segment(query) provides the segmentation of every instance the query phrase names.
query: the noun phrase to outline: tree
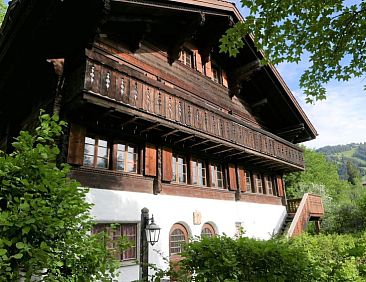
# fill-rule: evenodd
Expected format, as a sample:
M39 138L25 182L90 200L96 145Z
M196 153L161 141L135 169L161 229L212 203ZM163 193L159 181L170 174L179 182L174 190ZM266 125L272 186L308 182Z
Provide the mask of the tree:
M56 160L59 150L54 141L61 133L66 124L54 116L43 114L40 118L40 126L36 128L34 134L22 131L13 144L14 150L11 154L0 153L0 281L18 281L22 276L26 282L36 277L42 277L42 281L110 281L113 277L118 264L106 248L105 243L100 238L103 234L90 235L92 223L89 213L91 205L84 200L88 190L79 188L80 184L68 178L69 167L66 165L56 166Z
M318 153L313 150L305 148L304 150L305 172L297 172L289 174L285 177L287 196L290 197L300 197L307 192L315 192L320 191L319 187L323 187L325 194L332 198L337 197L340 191L348 187L348 183L339 179L338 170L336 164L329 162L323 154ZM316 191L312 191L311 188L317 189Z
M360 175L359 171L355 165L351 161L347 161L346 166L347 170L348 180L350 183L354 185L360 182Z
M359 77L366 72L366 44L365 40L366 34L366 1L348 1L344 0L318 1L266 0L241 0L242 5L250 11L244 22L237 24L227 31L226 35L221 40L221 50L235 56L243 46L246 34L252 34L257 47L265 52L266 56L264 61L268 63L277 64L284 62L293 62L298 63L302 58L309 56L309 66L300 78L300 87L304 89L307 102L312 102L316 100L326 99L324 84L333 79L341 81L346 81L353 77Z
M6 12L6 6L4 2L4 0L0 0L0 27L1 25L3 20Z

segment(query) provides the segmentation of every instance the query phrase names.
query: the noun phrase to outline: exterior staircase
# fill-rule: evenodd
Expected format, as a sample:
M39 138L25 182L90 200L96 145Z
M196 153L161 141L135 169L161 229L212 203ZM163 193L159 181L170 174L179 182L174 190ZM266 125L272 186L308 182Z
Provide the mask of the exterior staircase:
M292 199L287 201L287 215L283 223L279 233L290 237L298 235L305 231L310 220L315 222L316 233L319 233L320 229L320 223L324 215L324 209L322 201L320 196L308 193L305 193L302 199Z

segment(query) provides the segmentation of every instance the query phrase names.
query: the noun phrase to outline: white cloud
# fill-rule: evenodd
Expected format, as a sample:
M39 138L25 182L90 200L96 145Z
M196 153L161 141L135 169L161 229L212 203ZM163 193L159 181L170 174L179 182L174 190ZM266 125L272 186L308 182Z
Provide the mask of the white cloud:
M363 90L363 86L365 82L359 79L354 79L348 82L332 82L327 87L327 99L324 101L319 101L312 105L304 103L304 95L299 95L299 91L293 91L302 107L317 130L319 135L315 140L304 143L307 147L313 148L317 148L328 145L332 145L345 144L355 142L366 142L366 94Z

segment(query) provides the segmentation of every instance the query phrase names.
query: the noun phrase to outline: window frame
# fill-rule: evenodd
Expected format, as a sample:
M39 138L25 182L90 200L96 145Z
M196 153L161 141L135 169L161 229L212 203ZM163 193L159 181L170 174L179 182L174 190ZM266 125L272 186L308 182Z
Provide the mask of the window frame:
M197 158L192 158L191 161L191 185L193 185L201 187L207 187L208 185L207 172L207 166L205 161L201 159ZM202 165L201 169L200 169L198 164L200 164ZM196 176L196 180L195 178Z
M213 81L217 83L222 85L223 83L222 69L221 68L216 62L212 61L211 64L212 77ZM215 77L215 72L217 75L217 77Z
M180 257L180 255L182 251L182 245L183 243L187 243L189 238L189 234L187 229L183 224L179 223L175 223L171 228L169 234L169 256L172 257ZM172 233L176 230L182 231L181 237L183 234L184 240L176 241L172 241L172 236L179 236ZM179 248L180 250L180 252L172 252L172 248ZM178 246L172 246L172 243L180 243L180 245Z
M188 184L188 170L187 159L185 155L176 153L173 152L172 157L172 178L171 183L182 184ZM183 182L180 181L180 169L179 171L180 165L183 169L182 170L182 176L184 177L185 181ZM182 159L182 165L179 164L179 159Z
M122 263L125 264L132 263L134 264L139 261L140 246L139 241L140 243L140 227L139 223L135 222L119 222L105 223L99 222L101 223L96 223L92 230L92 234L96 234L102 232L106 232L107 237L105 242L107 249L109 249L114 257ZM123 228L131 227L132 226L134 227L135 233L133 234L134 238L133 242L134 242L133 246L121 252L121 251L115 249L119 242L112 242L117 241L119 237L125 236L128 238L129 235L123 234L127 230ZM126 255L133 249L133 256ZM112 229L111 225L116 225L116 231ZM117 234L114 233L117 231Z
M274 195L274 186L272 177L268 175L267 175L263 178L265 178L266 194L270 195Z
M113 145L114 151L115 151L113 155L113 161L115 169L115 171L120 172L135 174L139 174L140 157L139 146L136 144L130 142L120 141L115 141ZM132 154L136 157L135 164L135 170L133 171L129 171L129 166L130 162L128 157L129 155L129 148L133 148L135 150ZM123 151L118 149L119 144L125 146L125 149L123 153L124 158L123 159L124 164L124 169L118 169L118 163L121 163L121 161L118 161L118 155L120 151L122 152Z
M192 69L194 69L194 52L187 48L183 48L180 52L179 61L184 65ZM187 58L190 58L190 62L187 62Z
M253 193L252 177L252 173L249 171L245 171L246 183L246 192L249 193Z
M205 222L207 223L204 223L201 229L201 233L200 235L202 239L205 236L203 235L207 236L207 234L208 233L204 233L202 232L206 229L210 231L211 231L210 235L208 235L209 238L215 237L217 235L216 232L216 231L212 224Z
M210 180L210 187L212 188L221 189L225 189L224 178L224 169L223 165L215 163L210 163L210 167L209 165L210 171L209 170ZM219 182L217 176L219 172L221 176L221 186L218 185Z
M110 157L111 159L110 152L111 152L110 147L110 143L108 139L107 138L103 138L103 140L100 136L96 135L86 135L84 139L84 145L83 162L83 166L91 167L93 168L109 170L110 168ZM106 157L98 156L99 148L106 148L107 152L106 153ZM106 167L102 167L98 166L98 161L99 157L106 160ZM93 154L86 154L86 149L88 145L93 146ZM88 156L92 157L92 164L90 165L85 163L86 156ZM100 140L106 142L106 146L104 147L99 145ZM94 140L94 144L88 143L87 144L87 139L91 139Z
M254 177L255 191L256 189L255 193L260 194L264 194L265 190L265 187L263 182L262 175L258 173L256 173L255 172ZM257 184L261 183L260 184L260 185Z

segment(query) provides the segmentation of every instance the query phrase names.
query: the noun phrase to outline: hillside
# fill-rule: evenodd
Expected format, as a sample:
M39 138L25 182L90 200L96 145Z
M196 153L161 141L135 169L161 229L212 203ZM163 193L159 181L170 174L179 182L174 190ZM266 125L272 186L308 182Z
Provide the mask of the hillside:
M347 170L346 165L348 161L352 162L354 166L358 169L364 181L366 178L366 142L362 143L353 143L344 145L328 146L323 147L316 150L316 151L325 155L327 159L334 162L338 164L339 169L338 172L341 179L347 179Z

